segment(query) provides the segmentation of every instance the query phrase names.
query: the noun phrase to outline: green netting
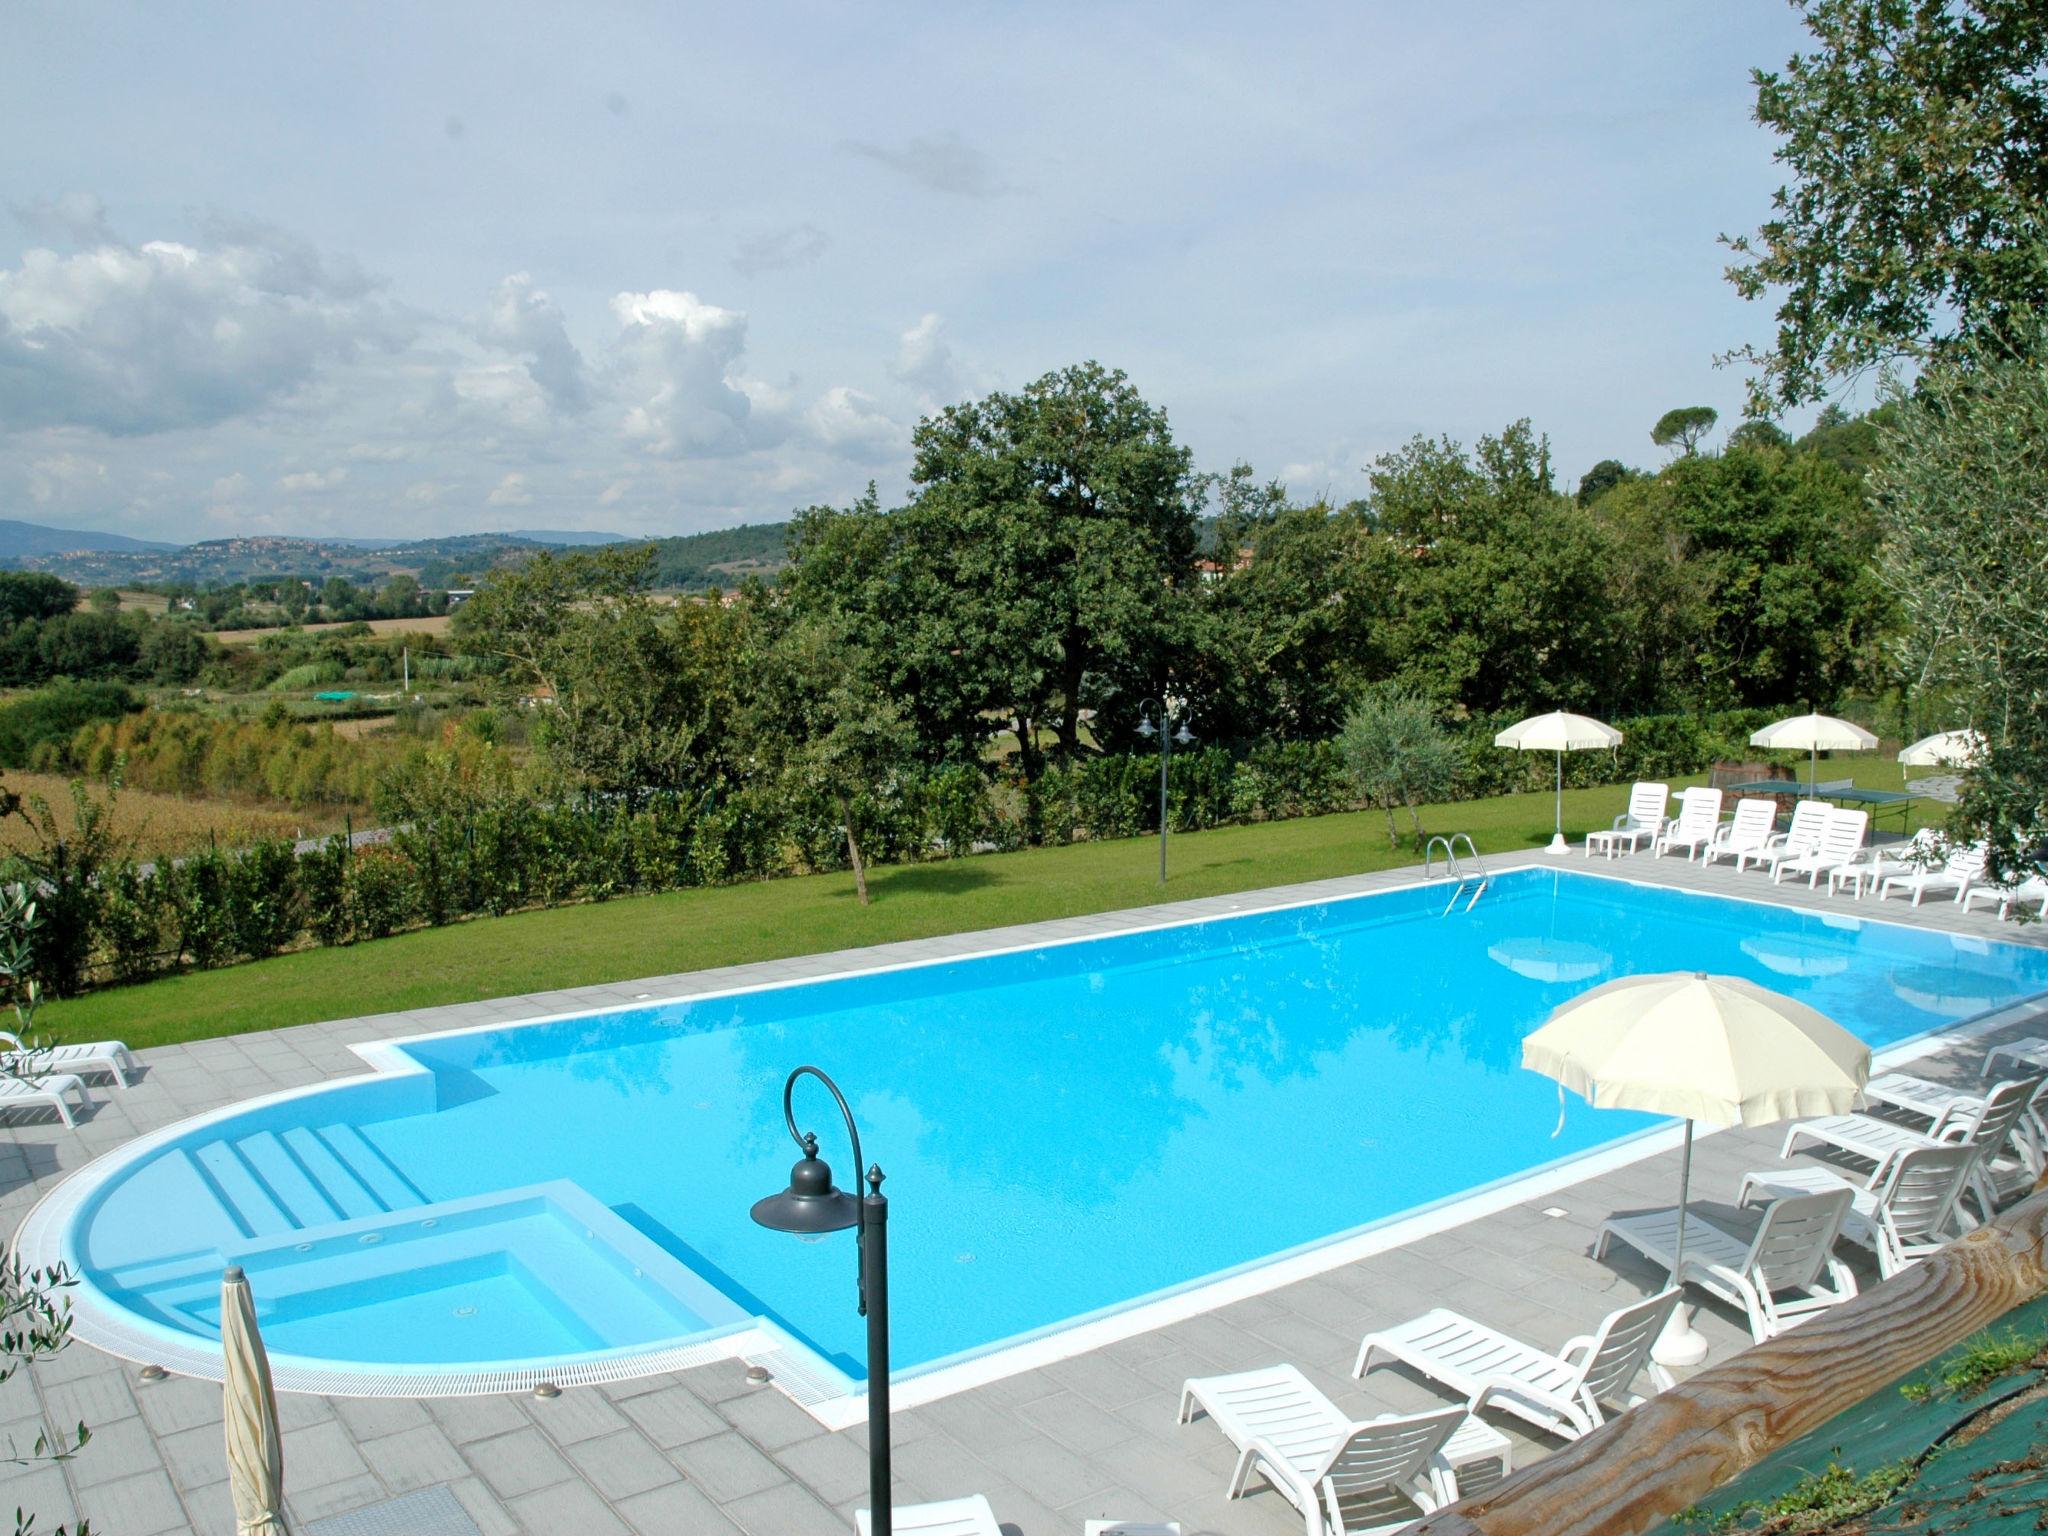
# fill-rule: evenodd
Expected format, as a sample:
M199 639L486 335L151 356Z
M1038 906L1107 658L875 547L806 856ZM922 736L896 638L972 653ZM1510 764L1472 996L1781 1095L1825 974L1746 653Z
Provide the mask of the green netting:
M1836 1465L1859 1479L1902 1464L1903 1485L1878 1509L1835 1525L1797 1525L1783 1528L1851 1533L1922 1533L1926 1536L1987 1536L1994 1532L2048 1531L2048 1400L2038 1397L2048 1374L2039 1369L2017 1371L1962 1396L1940 1386L1945 1373L1971 1351L1974 1339L1869 1396L1826 1424L1761 1461L1687 1514L1657 1529L1669 1536L1720 1529L1734 1532L1781 1529L1764 1514L1741 1506L1772 1503ZM1989 1333L2048 1334L2048 1294L2009 1312Z

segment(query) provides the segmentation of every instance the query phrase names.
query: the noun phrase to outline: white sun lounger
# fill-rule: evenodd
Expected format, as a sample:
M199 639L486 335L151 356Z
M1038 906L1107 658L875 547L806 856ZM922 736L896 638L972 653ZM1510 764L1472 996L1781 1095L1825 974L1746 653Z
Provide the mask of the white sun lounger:
M1775 872L1780 863L1810 854L1818 849L1831 807L1808 797L1795 802L1787 831L1773 834L1762 851L1738 854L1737 871L1745 870L1752 861Z
M53 1072L81 1075L89 1072L109 1074L117 1087L125 1091L129 1086L127 1074L138 1069L137 1061L125 1045L117 1041L57 1045L40 1049L29 1046L19 1035L0 1029L0 1069L28 1076L41 1077Z
M1096 1520L1084 1521L1083 1536L1183 1536L1183 1528L1178 1521L1148 1521Z
M0 1077L0 1111L34 1107L52 1107L66 1127L76 1127L67 1095L75 1095L79 1110L89 1109L90 1101L83 1082L77 1075L69 1073L45 1074L35 1079Z
M1003 1536L986 1496L976 1495L966 1498L892 1508L891 1526L901 1536ZM873 1536L871 1510L858 1508L855 1515L859 1536Z
M1763 798L1746 798L1737 802L1732 819L1717 828L1701 855L1702 864L1711 864L1721 856L1739 860L1746 854L1762 854L1768 847L1774 834L1777 811L1776 800Z
M2013 908L2030 903L2042 906L2048 911L2048 878L2038 875L2028 875L2013 883L2001 885L1974 885L1963 894L1962 903L1966 911L1979 901L1996 904L1998 918L2003 921L2009 917Z
M1847 1189L1852 1203L1842 1222L1841 1237L1873 1250L1882 1277L1887 1279L1933 1252L1971 1225L1958 1203L1977 1155L1970 1147L1914 1147L1880 1165L1867 1182L1857 1184L1832 1169L1816 1167L1746 1173L1737 1200L1746 1204L1754 1194L1777 1198Z
M1977 1153L1968 1182L1984 1216L1990 1217L2016 1188L2031 1184L2034 1174L2022 1124L2034 1096L2042 1087L2042 1077L2006 1080L1995 1085L1976 1109L1947 1116L1925 1131L1865 1114L1848 1114L1795 1122L1788 1129L1780 1154L1788 1158L1801 1138L1879 1165L1914 1147L1956 1145L1970 1148Z
M1597 848L1611 859L1616 856L1623 841L1627 843L1629 852L1635 853L1644 839L1653 840L1662 833L1666 824L1669 798L1668 784L1637 781L1631 788L1627 812L1615 819L1611 827L1589 833L1585 841L1585 854L1589 859Z
M1754 1238L1746 1243L1691 1211L1686 1216L1684 1257L1673 1278L1682 1284L1692 1284L1746 1312L1754 1340L1761 1343L1828 1307L1850 1300L1858 1293L1854 1276L1831 1252L1852 1199L1847 1189L1774 1200L1766 1209ZM1612 1217L1603 1225L1594 1256L1603 1257L1611 1241L1621 1241L1670 1273L1674 1267L1678 1211L1674 1208L1630 1216Z
M1660 857L1670 848L1685 847L1689 861L1711 842L1719 828L1723 791L1714 788L1694 787L1682 791L1680 814L1653 842L1653 855Z
M1672 1377L1648 1355L1678 1303L1681 1294L1675 1287L1607 1315L1593 1335L1574 1337L1553 1355L1446 1309L1438 1308L1398 1326L1365 1335L1352 1374L1361 1378L1376 1364L1399 1362L1471 1400L1474 1412L1489 1404L1511 1412L1555 1435L1574 1440L1603 1424L1608 1404L1628 1408L1645 1399L1632 1391L1638 1376L1647 1371L1656 1392L1671 1387Z
M1987 858L1985 846L1980 843L1952 850L1938 869L1915 869L1889 876L1883 880L1878 889L1880 899L1888 898L1895 889L1910 892L1913 906L1918 906L1928 891L1953 892L1953 901L1962 902L1974 883L1982 878Z
M1868 829L1868 812L1860 810L1829 809L1822 831L1819 846L1807 855L1774 861L1772 868L1773 883L1780 883L1787 874L1808 876L1810 887L1817 887L1820 876L1853 864L1864 845Z
M1393 1531L1459 1497L1455 1475L1442 1452L1469 1417L1465 1407L1365 1421L1351 1421L1294 1366L1282 1365L1225 1376L1191 1379L1184 1384L1178 1421L1189 1423L1197 1406L1203 1409L1240 1454L1227 1491L1230 1499L1243 1496L1254 1473L1260 1474L1303 1514L1306 1536L1361 1536L1370 1531Z
M1885 880L1897 876L1911 874L1932 864L1936 859L1939 834L1932 829L1922 828L1905 844L1865 848L1864 857L1829 871L1829 893L1834 896L1844 884L1853 886L1856 899L1860 900L1867 889L1875 889Z

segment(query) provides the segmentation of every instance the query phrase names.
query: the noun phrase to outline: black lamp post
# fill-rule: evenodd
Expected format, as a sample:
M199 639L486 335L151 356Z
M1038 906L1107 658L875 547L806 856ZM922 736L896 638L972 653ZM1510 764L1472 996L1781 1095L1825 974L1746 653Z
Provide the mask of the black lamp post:
M852 1227L856 1231L859 1313L867 1318L871 1529L880 1536L893 1531L889 1428L889 1341L886 1236L887 1202L880 1189L885 1177L878 1165L868 1168L864 1198L834 1188L830 1167L817 1156L817 1137L799 1130L793 1115L793 1091L800 1077L813 1076L831 1093L846 1123L857 1171L862 1161L860 1139L849 1106L835 1083L821 1070L805 1064L789 1074L784 1091L785 1122L803 1155L792 1167L788 1189L754 1203L750 1214L761 1226L810 1239Z
M1159 882L1163 885L1167 880L1167 809L1168 769L1171 747L1176 743L1184 747L1192 743L1194 739L1184 719L1176 732L1168 730L1174 719L1184 714L1184 709L1175 707L1172 701L1164 702L1148 699L1141 703L1141 721L1137 728L1138 734L1148 740L1156 734L1151 712L1158 710L1161 724L1156 728L1161 750L1159 804L1160 838L1160 859Z

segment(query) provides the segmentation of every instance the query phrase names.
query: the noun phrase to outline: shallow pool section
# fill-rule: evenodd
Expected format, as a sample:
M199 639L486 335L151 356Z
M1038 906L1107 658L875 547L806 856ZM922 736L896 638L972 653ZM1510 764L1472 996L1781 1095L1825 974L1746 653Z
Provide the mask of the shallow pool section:
M783 1186L793 1153L781 1121L781 1085L792 1066L816 1062L844 1085L891 1193L892 1308L897 1366L912 1374L1309 1248L1627 1138L1655 1122L1572 1103L1559 1130L1556 1085L1519 1069L1520 1039L1563 1000L1615 976L1684 969L1736 974L1805 1000L1880 1048L2048 990L2048 951L1875 921L1873 903L1816 913L1545 869L1502 875L1471 910L1444 910L1444 888L1423 887L960 960L397 1043L372 1077L252 1105L146 1137L88 1169L92 1189L62 1216L61 1254L77 1268L84 1336L115 1315L138 1336L210 1341L219 1266L245 1265L279 1363L467 1371L680 1347L747 1325L788 1334L855 1381L863 1370L850 1238L806 1244L752 1225L751 1202ZM845 1177L837 1116L820 1097L800 1109Z

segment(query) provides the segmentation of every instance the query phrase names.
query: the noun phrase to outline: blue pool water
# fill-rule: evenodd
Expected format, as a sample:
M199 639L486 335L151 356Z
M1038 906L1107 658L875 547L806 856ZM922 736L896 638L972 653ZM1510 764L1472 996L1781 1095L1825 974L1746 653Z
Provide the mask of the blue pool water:
M1519 1069L1519 1040L1564 999L1615 976L1682 969L1734 974L1800 997L1879 1047L2048 989L2048 952L1860 920L1849 905L1823 916L1561 872L1501 876L1474 909L1440 916L1442 889L1415 890L896 971L418 1041L404 1048L425 1072L389 1075L247 1110L144 1151L80 1212L68 1242L95 1296L157 1324L204 1337L213 1325L203 1292L223 1260L248 1264L273 1353L352 1361L499 1361L651 1346L760 1315L774 1320L857 1378L863 1349L849 1238L806 1244L753 1226L749 1205L783 1185L794 1153L781 1122L781 1084L795 1064L819 1063L849 1092L870 1157L889 1172L894 1342L899 1368L925 1366L1329 1238L1640 1131L1649 1118L1573 1105L1558 1136L1556 1085ZM851 1172L835 1114L821 1095L799 1103L842 1176ZM553 1204L500 1195L554 1187Z

